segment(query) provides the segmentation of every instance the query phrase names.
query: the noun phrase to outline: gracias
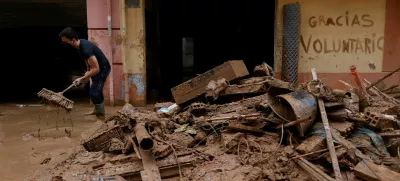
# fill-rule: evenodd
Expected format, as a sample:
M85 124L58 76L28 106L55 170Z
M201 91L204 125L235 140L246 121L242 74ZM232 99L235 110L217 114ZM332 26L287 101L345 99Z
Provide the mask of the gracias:
M350 16L348 11L346 11L345 14L346 15L334 17L326 17L323 15L318 16L318 18L314 16L310 17L308 20L309 25L312 29L318 26L345 26L352 27L356 26L363 27L372 27L375 23L369 18L372 17L368 14L363 14L359 16L359 15L355 14Z

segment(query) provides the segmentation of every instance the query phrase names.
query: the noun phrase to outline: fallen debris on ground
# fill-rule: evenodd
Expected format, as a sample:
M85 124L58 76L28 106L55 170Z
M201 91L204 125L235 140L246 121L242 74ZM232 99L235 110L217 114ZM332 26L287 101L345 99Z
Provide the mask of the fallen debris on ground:
M34 179L45 178L56 180L160 180L165 179L174 180L227 180L231 181L282 180L383 180L396 180L400 175L400 140L399 101L390 95L390 91L396 91L397 86L390 86L380 90L367 82L363 84L362 80L355 67L350 68L357 82L352 90L342 90L332 89L317 78L317 73L313 71L314 80L302 84L296 87L273 77L272 69L264 63L254 69L254 77L243 77L248 74L241 61L235 61L226 63L174 88L174 95L178 102L158 103L154 106L154 111L142 111L127 103L117 114L108 118L104 124L82 140L82 145L65 161L43 172L33 175ZM198 95L193 95L189 88ZM192 101L196 98L203 101Z

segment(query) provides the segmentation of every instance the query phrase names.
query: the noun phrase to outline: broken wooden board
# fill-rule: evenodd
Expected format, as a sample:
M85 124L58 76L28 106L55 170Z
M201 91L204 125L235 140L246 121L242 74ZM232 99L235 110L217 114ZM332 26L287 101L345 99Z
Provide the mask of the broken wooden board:
M233 109L231 108L235 107L254 108L258 106L261 102L266 101L268 102L268 96L267 94L263 94L263 95L253 97L244 99L240 101L230 103L226 104L219 105L217 104L213 104L208 106L207 111L210 113L208 114L212 114L219 113L217 114L223 113L232 112Z
M94 169L94 172L100 175L108 177L109 176L117 176L115 175L126 176L130 175L133 173L142 171L143 169L142 162L141 164L140 160L137 160L135 161L123 164L120 164Z
M336 180L332 178L316 166L310 162L303 158L300 158L295 160L295 162L304 170L310 174L310 177L314 178L315 180L322 181L334 181Z
M271 78L273 77L265 76L263 77L253 77L245 79L238 80L238 84L242 85L247 84L251 84L263 82L269 80L273 79Z
M152 156L150 151L145 151L141 149L139 149L140 154L142 158L143 169L145 170L140 171L142 181L161 181L161 177L160 173L159 168L157 165L157 163L153 157Z
M249 75L249 73L246 66L242 60L231 60L208 71L202 74L171 89L172 94L176 103L180 104L184 103L201 95L205 92L205 88L211 80L216 80L220 77L224 77L227 81L231 81L237 78L243 77Z
M400 177L400 173L395 172L386 167L382 165L377 165L372 162L363 160L365 161L363 161L359 162L356 166L354 170L356 176L363 179L363 180L370 181L398 181Z
M119 175L124 177L131 178L136 178L133 180L140 180L140 172L144 170L141 160L131 155L125 158L131 157L128 162L115 161L111 162L113 165L104 166L103 164L98 167L94 168L94 173L102 175L107 177ZM173 175L179 175L179 170L177 162L174 156L170 155L170 156L162 160L156 162L156 166L159 168L160 172L161 178L169 177ZM194 156L190 153L187 155L182 155L184 156L177 155L181 168L193 166L194 164L198 164L204 161L198 157ZM117 159L118 160L123 159L126 157ZM143 173L146 174L148 173Z
M254 84L236 85L230 85L223 91L219 93L219 96L224 96L242 94L249 94L262 93L266 93L267 89L265 83L264 84L260 83L256 83Z
M286 94L292 92L291 83L283 81L279 79L272 78L272 79L267 80L267 84L268 86L267 90L269 94L275 95Z
M399 138L400 136L400 130L392 130L394 131L380 133L381 138L382 137L393 138Z

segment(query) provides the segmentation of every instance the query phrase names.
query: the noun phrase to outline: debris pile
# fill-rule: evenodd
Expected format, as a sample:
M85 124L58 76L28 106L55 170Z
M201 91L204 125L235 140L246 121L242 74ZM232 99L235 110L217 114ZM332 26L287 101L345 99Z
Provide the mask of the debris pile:
M355 67L351 69L358 85L348 90L333 90L318 79L316 71L312 70L313 80L296 86L284 81L274 78L272 69L265 63L255 68L251 78L242 61L230 61L172 89L176 103L159 103L154 106L154 111L142 111L127 103L116 115L109 117L103 125L82 141L82 145L70 158L49 171L51 178L61 180L159 180L168 178L172 180L246 180L250 181L263 180L368 180L398 180L400 173L400 140L399 101L387 92L397 90L394 86L382 89L375 87L376 83L363 83Z

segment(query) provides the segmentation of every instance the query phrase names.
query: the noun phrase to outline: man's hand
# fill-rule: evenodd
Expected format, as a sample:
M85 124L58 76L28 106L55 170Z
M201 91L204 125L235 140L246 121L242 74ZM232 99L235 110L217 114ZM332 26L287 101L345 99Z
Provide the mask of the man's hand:
M83 81L83 77L79 77L81 78L76 79L74 82L76 86L80 85Z

